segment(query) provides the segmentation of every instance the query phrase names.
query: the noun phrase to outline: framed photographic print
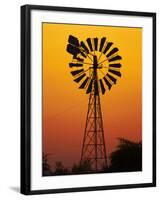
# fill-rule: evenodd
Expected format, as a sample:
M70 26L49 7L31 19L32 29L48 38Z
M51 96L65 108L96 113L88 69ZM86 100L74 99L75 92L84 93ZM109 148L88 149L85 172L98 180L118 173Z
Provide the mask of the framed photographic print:
M156 186L156 13L126 11L104 10L94 9L29 5L21 6L21 194L35 194L99 190L144 187Z

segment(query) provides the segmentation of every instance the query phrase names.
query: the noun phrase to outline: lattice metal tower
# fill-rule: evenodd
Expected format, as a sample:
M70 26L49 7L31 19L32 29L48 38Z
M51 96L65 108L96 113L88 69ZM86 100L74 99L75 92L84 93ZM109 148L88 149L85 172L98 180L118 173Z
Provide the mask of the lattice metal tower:
M92 168L96 171L101 170L101 169L103 165L107 167L107 162L106 149L104 135L103 125L101 107L100 101L99 88L97 84L96 85L98 78L97 70L98 66L97 62L97 58L95 55L94 58L93 70L91 76L93 81L92 84L92 90L89 96L88 109L86 120L85 130L84 135L82 148L81 157L81 163L86 160L90 160L91 162Z

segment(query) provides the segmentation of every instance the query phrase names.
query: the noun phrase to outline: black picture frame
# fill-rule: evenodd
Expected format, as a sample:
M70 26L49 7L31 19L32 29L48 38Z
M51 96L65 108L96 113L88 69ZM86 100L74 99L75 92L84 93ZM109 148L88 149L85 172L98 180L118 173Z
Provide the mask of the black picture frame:
M58 193L71 192L90 191L97 190L120 189L132 188L147 187L152 187L156 186L156 13L144 12L129 11L111 10L95 9L85 8L61 7L50 6L38 5L25 5L21 7L21 193L26 195L41 194ZM134 16L151 17L153 21L152 33L153 35L152 41L153 53L152 51L153 58L153 62L152 64L153 72L152 76L153 80L153 92L152 96L153 102L152 108L153 112L152 111L153 128L152 132L153 140L153 147L152 151L153 161L152 165L153 171L152 183L129 184L125 185L102 186L88 187L72 188L67 188L43 190L32 190L31 187L31 126L31 118L30 120L31 112L31 50L30 52L31 46L31 11L33 10L57 11L87 13L98 14L122 15L124 16Z

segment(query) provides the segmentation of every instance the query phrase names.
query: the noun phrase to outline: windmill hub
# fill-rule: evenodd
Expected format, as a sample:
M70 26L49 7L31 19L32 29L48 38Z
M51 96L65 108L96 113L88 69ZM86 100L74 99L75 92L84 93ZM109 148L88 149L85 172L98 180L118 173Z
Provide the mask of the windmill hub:
M94 69L98 68L98 64L97 57L95 54L93 57L93 68L96 68Z
M99 66L97 58L97 55L93 55L93 66L89 68L92 69L102 69L102 65L100 66Z

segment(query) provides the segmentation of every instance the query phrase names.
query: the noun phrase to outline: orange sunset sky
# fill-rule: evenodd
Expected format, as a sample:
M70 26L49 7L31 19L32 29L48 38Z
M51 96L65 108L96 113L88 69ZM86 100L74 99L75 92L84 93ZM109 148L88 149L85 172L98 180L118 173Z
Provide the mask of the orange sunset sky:
M111 152L115 150L117 143L117 138L122 137L130 140L137 141L142 140L142 28L113 27L105 26L94 26L80 25L43 23L42 27L43 35L43 152L52 154L50 157L50 163L54 169L55 161L61 161L68 168L80 160L81 149L85 125L88 100L89 95L85 94L85 90L78 89L79 85L73 81L73 77L70 72L69 63L73 57L66 50L69 35L73 35L81 41L85 41L89 37L97 37L99 38L106 37L108 41L113 42L115 47L119 48L119 54L122 58L121 65L122 63L121 71L122 77L118 79L117 84L112 86L111 90L106 92L105 95L101 95L101 104L103 119L107 155Z

